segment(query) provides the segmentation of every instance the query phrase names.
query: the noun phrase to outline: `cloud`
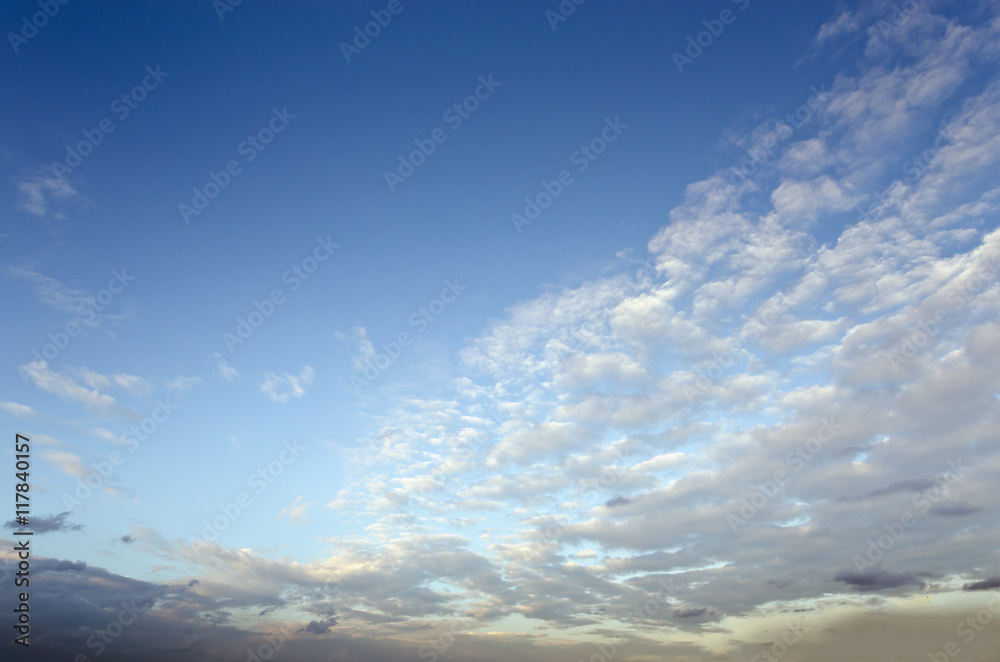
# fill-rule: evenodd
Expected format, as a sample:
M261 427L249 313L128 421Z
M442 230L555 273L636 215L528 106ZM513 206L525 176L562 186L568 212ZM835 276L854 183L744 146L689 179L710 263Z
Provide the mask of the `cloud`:
M57 515L49 516L29 516L29 524L26 528L37 534L41 534L53 532L83 531L83 526L70 523L66 521L70 513L64 512ZM4 527L13 529L18 527L16 521L12 520L6 523Z
M219 360L217 365L218 369L217 375L226 381L233 381L241 376L237 369L233 367L223 360Z
M45 361L36 361L19 367L35 386L47 392L58 395L63 398L81 403L89 409L110 415L131 420L141 419L142 415L136 409L119 405L112 396L102 394L96 390L89 390L80 385L70 376L49 369Z
M833 580L842 582L862 591L871 591L911 585L922 588L926 585L916 574L909 572L895 573L883 570L875 569L867 572L861 572L849 570L843 570L837 573Z
M1000 576L994 576L980 581L965 585L962 590L969 591L991 590L996 588L1000 588Z
M306 392L305 387L313 381L315 374L313 369L306 365L298 376L291 375L286 373L283 378L269 372L265 372L264 380L260 385L261 392L266 394L273 401L282 403L294 398L301 398Z
M15 416L23 418L32 418L36 415L33 409L29 406L13 402L0 402L0 408Z
M59 470L68 475L80 478L84 478L90 471L83 464L79 456L66 451L44 451L41 456L55 465Z
M167 386L170 390L182 392L199 384L203 381L201 377L195 377L177 376L167 382Z
M69 201L78 198L79 194L67 180L52 174L39 174L16 183L18 191L17 208L22 211L38 216L47 216L53 203Z
M293 503L281 511L278 516L278 519L286 517L296 524L303 524L307 522L306 512L311 506L315 505L315 501L302 503L304 497L298 496Z

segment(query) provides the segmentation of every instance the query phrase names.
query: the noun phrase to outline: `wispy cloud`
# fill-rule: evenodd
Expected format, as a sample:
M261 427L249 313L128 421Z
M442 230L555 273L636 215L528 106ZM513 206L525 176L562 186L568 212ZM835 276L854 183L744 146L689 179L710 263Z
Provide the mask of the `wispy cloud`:
M33 409L29 406L13 402L0 402L0 408L15 416L23 418L32 418L36 415Z
M53 174L38 174L16 183L18 192L17 209L38 216L44 216L48 215L54 203L70 201L79 197L79 193L65 178L61 178Z
M298 376L286 374L282 377L270 372L265 372L264 380L260 385L260 390L267 395L273 401L282 403L294 398L301 398L306 392L305 387L312 383L315 375L314 370L307 364Z

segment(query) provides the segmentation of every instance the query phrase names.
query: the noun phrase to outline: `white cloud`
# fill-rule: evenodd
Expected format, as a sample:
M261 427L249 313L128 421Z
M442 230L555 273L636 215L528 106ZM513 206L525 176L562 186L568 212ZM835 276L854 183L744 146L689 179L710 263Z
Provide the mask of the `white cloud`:
M303 502L304 496L298 496L291 504L279 513L278 519L286 517L296 524L303 524L309 521L305 513L311 506L315 505L316 501Z
M217 375L226 381L233 381L240 378L241 376L237 369L230 365L225 360L219 360L217 366L218 370Z
M63 202L77 198L79 194L66 179L50 174L39 174L28 179L17 182L18 194L17 206L19 210L38 216L46 216L54 202Z
M265 372L264 380L260 385L261 392L266 394L274 402L285 402L293 398L301 398L306 392L305 387L312 383L316 372L307 364L298 376L291 375L287 373L282 377L270 372Z
M36 415L33 409L28 406L13 402L0 402L0 408L15 416L23 418L32 418Z
M49 461L65 474L76 477L83 478L90 472L82 462L79 456L69 452L52 450L54 451L44 451L41 456Z
M101 394L97 389L89 390L80 385L70 376L51 370L44 361L37 361L18 367L21 372L36 386L45 391L82 404L89 409L107 414L130 419L142 418L141 414L134 409L117 404L116 399L109 395Z

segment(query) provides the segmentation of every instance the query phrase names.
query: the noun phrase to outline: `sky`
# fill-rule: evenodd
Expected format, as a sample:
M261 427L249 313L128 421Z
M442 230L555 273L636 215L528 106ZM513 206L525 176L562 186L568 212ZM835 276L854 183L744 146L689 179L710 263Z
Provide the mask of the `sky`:
M655 3L563 2L87 2L12 0L0 9L4 120L0 129L0 293L4 314L0 398L4 486L28 485L27 524L2 514L3 656L48 660L530 661L995 660L1000 640L1000 568L995 486L1000 482L1000 4L994 0ZM17 477L19 437L27 438L29 475Z

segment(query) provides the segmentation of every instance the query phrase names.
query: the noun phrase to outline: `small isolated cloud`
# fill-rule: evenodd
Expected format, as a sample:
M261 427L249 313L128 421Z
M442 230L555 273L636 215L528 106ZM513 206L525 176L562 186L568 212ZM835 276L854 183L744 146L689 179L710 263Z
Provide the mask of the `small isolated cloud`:
M868 572L861 572L850 570L842 570L835 575L834 580L842 582L862 591L869 591L910 585L924 587L924 582L915 574L910 572L896 573L883 570L875 570Z
M230 365L224 360L218 360L218 376L227 381L233 381L241 377L241 376L237 369Z
M301 398L306 392L305 387L313 381L315 374L313 369L307 365L298 376L286 374L282 377L266 371L264 379L260 386L261 392L265 393L272 401L283 403L292 398Z
M30 516L28 529L36 534L40 534L57 531L82 531L83 527L77 524L73 524L65 521L70 513L68 511L57 515L51 516ZM19 528L15 520L6 522L5 527L10 529Z
M336 625L337 621L335 617L330 617L323 620L309 622L306 627L299 630L301 632L305 632L319 635L324 634L330 630L330 628Z
M119 540L124 543L127 544L131 544L135 542L135 538L130 535L123 535Z
M98 427L92 427L90 430L90 434L95 437L117 444L121 444L125 443L122 438L106 428Z
M680 610L675 611L674 615L678 618L691 618L698 617L704 615L708 611L707 608L701 607L703 608L695 608Z
M284 517L288 518L293 522L297 524L302 524L308 521L306 517L306 511L317 502L308 502L302 503L304 497L300 495L294 500L292 504L281 511L278 516L278 520Z
M0 408L15 416L25 418L30 418L35 416L35 412L28 406L13 402L0 402Z
M202 382L201 377L192 377L178 376L168 381L167 386L170 390L177 391L184 391Z
M64 451L45 451L42 455L44 458L56 466L59 470L68 475L83 478L89 473L87 468L83 464L80 457L72 453Z
M40 174L17 183L18 194L17 209L38 216L46 216L55 201L66 201L76 198L80 195L68 181L53 174Z

